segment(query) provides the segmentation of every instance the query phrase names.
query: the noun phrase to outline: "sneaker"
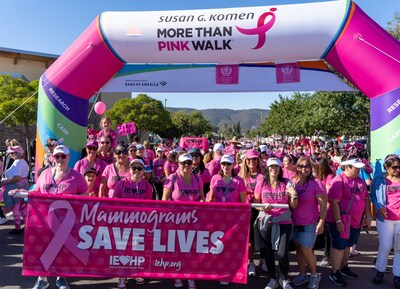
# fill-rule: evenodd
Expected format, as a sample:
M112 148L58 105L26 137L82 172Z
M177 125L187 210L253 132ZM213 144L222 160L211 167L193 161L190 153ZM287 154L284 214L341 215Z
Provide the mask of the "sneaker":
M322 260L320 261L319 266L324 267L329 265L330 263L329 258L325 256L324 256Z
M188 280L188 289L196 289L195 281L193 280Z
M307 287L307 289L318 289L321 278L322 277L318 274L315 276L311 275L310 277L310 281Z
M6 216L8 218L12 218L13 216L13 211L11 211L7 213Z
M128 279L124 278L119 278L118 287L117 285L118 289L126 289L126 280Z
M373 283L376 284L381 284L384 277L384 273L376 270L376 274L373 279Z
M0 225L4 224L9 220L7 218L0 218Z
M309 280L306 274L299 274L292 280L292 284L297 287L298 286L300 286L309 282Z
M358 277L358 275L351 271L349 267L348 266L347 264L346 266L342 267L339 272L340 272L341 275L346 277L350 279L357 279Z
M61 277L60 277L58 278L57 278L56 282L56 286L60 289L68 289L70 288L65 278Z
M249 263L248 268L248 275L251 276L255 276L256 274L256 268L254 263Z
M282 288L283 289L292 289L292 286L290 284L290 280L288 279L282 279L282 277L280 277L279 280L279 284Z
M49 283L48 281L40 280L38 279L33 288L31 289L44 289L49 287Z
M332 272L329 276L329 278L335 285L340 286L345 286L347 285L346 281L342 278L342 276L339 272L338 270L336 273L334 273Z
M392 284L394 288L400 288L400 278L399 276L395 276L393 279Z
M225 281L220 281L220 285L223 286L228 286L229 284L229 282Z
M264 272L268 272L267 266L265 260L266 259L260 259L259 264L260 265L258 265L260 269Z
M175 288L179 288L183 287L183 284L181 279L174 279L174 286Z
M135 278L135 281L137 285L141 285L145 284L145 280L142 278Z
M269 283L267 285L264 289L275 289L279 287L279 285L276 279L270 279Z

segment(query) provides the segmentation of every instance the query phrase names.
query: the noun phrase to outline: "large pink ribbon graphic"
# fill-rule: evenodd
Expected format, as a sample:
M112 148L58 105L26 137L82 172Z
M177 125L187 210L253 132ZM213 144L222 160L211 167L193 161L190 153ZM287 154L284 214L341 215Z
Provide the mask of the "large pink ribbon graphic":
M241 28L237 26L236 27L239 31L240 32L247 35L258 35L258 42L256 46L252 49L258 49L262 47L265 44L266 40L266 32L271 29L275 22L276 18L275 14L273 13L278 9L276 8L271 8L270 11L263 14L259 17L256 28L247 29L245 28ZM265 21L268 16L271 16L271 18L266 24Z
M54 236L40 258L41 261L46 271L51 265L64 245L86 266L89 258L90 252L86 250L82 250L77 247L78 241L74 237L70 236L72 230L76 219L76 215L70 203L66 201L61 200L59 201L55 201L51 204L49 208L47 220L49 227L54 234ZM61 209L66 209L67 212L62 222L60 221L55 213L55 211Z

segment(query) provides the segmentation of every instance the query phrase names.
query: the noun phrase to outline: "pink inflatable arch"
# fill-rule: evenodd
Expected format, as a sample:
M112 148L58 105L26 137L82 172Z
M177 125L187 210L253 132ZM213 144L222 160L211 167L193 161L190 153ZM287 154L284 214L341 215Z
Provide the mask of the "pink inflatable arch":
M380 161L389 153L400 153L400 64L400 44L371 19L352 1L339 0L335 1L290 5L205 10L134 12L106 12L99 15L87 29L41 77L39 91L37 150L37 164L41 164L45 152L44 145L48 137L63 138L71 150L71 165L77 161L86 139L88 100L98 91L110 91L115 88L124 91L198 92L203 91L260 91L337 90L348 89L346 85L338 84L335 77L320 60L324 60L353 84L371 100L371 132L372 162ZM282 75L275 74L279 70Z

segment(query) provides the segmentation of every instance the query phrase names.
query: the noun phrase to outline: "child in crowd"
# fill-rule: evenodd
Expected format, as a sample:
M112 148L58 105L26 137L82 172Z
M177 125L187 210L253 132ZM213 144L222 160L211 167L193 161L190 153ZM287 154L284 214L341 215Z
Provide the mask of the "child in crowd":
M97 135L98 138L100 138L105 135L109 136L110 137L112 141L111 148L115 148L117 144L117 140L116 139L117 135L115 131L112 128L112 124L111 119L107 117L103 117L100 122L100 126L101 130L100 131Z

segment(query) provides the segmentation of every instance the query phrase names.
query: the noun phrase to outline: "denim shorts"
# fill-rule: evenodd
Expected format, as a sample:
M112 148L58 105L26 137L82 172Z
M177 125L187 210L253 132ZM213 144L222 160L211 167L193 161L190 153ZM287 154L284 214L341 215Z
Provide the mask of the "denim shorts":
M294 225L293 229L292 240L293 240L300 244L302 247L311 248L313 247L316 240L317 235L316 232L316 224L309 224L311 225L300 226Z
M331 238L331 246L335 249L339 250L343 250L347 247L352 247L357 242L360 232L361 228L355 229L351 227L350 228L350 235L349 239L341 239L340 234L337 229L336 223L334 223L328 222L329 226Z

